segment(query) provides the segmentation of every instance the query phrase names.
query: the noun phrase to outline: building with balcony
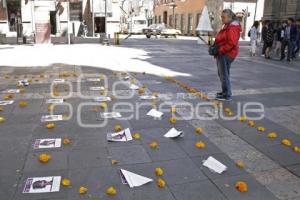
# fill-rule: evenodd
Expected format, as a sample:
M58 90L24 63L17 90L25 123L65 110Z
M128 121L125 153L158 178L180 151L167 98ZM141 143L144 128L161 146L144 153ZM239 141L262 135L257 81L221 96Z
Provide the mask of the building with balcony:
M300 19L300 0L266 0L265 2L263 19L266 20L278 21L285 20L290 17L297 19Z

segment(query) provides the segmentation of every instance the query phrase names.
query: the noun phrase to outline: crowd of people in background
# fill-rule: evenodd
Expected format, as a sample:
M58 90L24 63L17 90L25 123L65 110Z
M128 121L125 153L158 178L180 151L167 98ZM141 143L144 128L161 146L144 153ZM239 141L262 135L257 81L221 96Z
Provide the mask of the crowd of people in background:
M262 54L267 60L274 56L279 57L281 61L286 59L289 62L299 56L300 44L300 18L296 21L292 18L287 19L289 20L283 21L279 24L275 24L268 20L264 21L261 33L261 40L263 44L262 50ZM248 34L250 38L251 49L250 50L251 56L256 56L258 39L259 31L259 22L255 21Z

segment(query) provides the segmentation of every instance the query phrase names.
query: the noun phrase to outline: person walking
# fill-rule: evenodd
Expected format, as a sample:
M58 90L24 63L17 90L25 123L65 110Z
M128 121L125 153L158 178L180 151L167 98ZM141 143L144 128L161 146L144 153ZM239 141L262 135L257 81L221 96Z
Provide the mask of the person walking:
M277 28L276 33L276 46L274 50L274 51L277 57L278 56L279 56L281 52L281 49L284 36L284 31L286 24L285 22L281 22L283 23Z
M298 33L297 27L293 18L289 18L288 21L287 25L285 29L284 44L282 48L281 55L281 59L279 60L283 60L285 57L285 52L286 46L288 51L287 56L287 61L290 62L291 60L291 58L295 58L295 50Z
M273 45L274 37L274 32L272 24L269 21L266 25L267 30L266 28L265 36L264 40L266 49L265 52L265 57L266 59L270 59L270 52Z
M261 23L263 24L261 35L261 40L263 44L262 52L262 56L265 56L266 46L265 38L266 34L267 27L266 25L270 22L267 20Z
M218 73L222 87L222 92L216 94L216 99L222 101L231 101L232 97L230 77L230 71L231 65L239 52L239 41L241 30L242 30L240 24L232 10L226 9L222 11L221 19L222 17L223 28L220 30L215 39L215 44L217 48L215 55L216 61L217 61Z
M251 29L250 30L250 37L251 51L250 49L251 53L251 56L256 56L256 49L257 45L258 33L259 22L257 21L255 21Z

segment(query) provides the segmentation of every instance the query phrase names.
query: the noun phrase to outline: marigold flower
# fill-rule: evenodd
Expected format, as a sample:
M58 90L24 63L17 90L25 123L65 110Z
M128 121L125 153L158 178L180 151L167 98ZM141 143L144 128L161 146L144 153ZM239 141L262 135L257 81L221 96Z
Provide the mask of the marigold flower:
M51 155L44 153L43 153L39 155L39 161L42 163L47 163L52 159Z
M138 140L142 137L141 136L139 133L135 133L134 135L133 133L133 138L137 140Z
M55 124L53 123L48 123L47 125L46 123L46 128L51 129L55 128Z
M203 141L199 141L195 143L195 147L200 149L205 148L206 145L205 144Z
M170 123L175 124L177 121L176 117L170 117L169 120Z
M159 178L156 183L159 188L164 188L166 185L166 181L160 178Z
M197 127L195 130L195 131L197 134L201 134L203 131L204 130L200 127Z
M270 133L266 136L271 139L277 138L277 133L273 132Z
M106 194L109 195L116 195L117 194L117 190L113 187L112 186L108 188L107 187Z
M115 125L115 127L114 128L116 132L118 132L122 130L122 126L120 125Z
M63 186L67 187L71 185L71 181L69 179L65 178L61 180L63 181L61 182L62 186Z
M86 194L88 190L86 187L82 186L81 186L78 191L80 195L81 194Z
M158 176L162 176L164 172L162 168L158 167L156 168L155 169L155 174Z
M247 192L248 191L248 187L247 183L246 183L242 181L238 181L235 185L235 187L238 191L243 192Z
M149 147L153 149L156 149L158 147L158 143L155 141L151 141L153 142L149 143Z
M281 145L282 144L286 146L291 146L292 145L290 140L288 139L284 139L281 141Z

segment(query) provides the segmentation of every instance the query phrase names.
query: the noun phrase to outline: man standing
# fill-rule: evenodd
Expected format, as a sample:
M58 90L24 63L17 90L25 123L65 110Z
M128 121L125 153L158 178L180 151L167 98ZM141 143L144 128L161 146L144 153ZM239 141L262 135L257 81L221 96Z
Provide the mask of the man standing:
M295 56L299 53L300 47L300 19L298 19L296 23L298 30L297 29L297 34L298 36L297 35L296 47L295 52Z
M285 29L284 44L282 48L281 55L281 59L279 60L283 60L285 57L285 51L286 45L288 48L287 61L290 62L291 60L291 58L295 58L295 50L298 33L297 27L293 18L289 18L288 21L288 23Z

